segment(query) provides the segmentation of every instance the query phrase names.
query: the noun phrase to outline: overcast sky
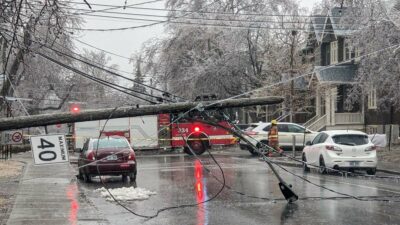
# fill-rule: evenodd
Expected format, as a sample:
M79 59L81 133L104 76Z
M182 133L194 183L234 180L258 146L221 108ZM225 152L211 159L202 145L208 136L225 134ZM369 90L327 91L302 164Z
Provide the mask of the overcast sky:
M122 31L102 32L86 31L81 33L77 38L81 41L94 46L120 55L126 57L130 57L135 52L140 51L142 44L151 39L160 37L164 35L164 28L162 24L144 28L133 29ZM86 22L81 28L111 28L135 26L152 23L153 22L141 21L134 21L128 20L124 21L107 18L101 18L88 16L84 16ZM111 55L109 55L112 59L112 63L118 65L120 70L132 72L133 68L132 64L129 64L129 60L124 58ZM140 9L127 9L123 10L119 9L117 12L149 14L165 16L165 12L161 11L146 10ZM88 0L89 3L104 4L121 5L125 4L125 0L115 0L111 1L107 0ZM164 8L164 3L166 2L160 0L160 2L151 3L138 6L136 7L160 8L160 9ZM315 3L320 2L320 0L299 0L300 4L305 7L311 9ZM148 0L127 0L128 5L150 1ZM95 50L78 42L76 42L79 51L83 48ZM154 20L165 20L165 18L155 17L145 17L143 18ZM106 8L103 7L92 5L92 10L98 10ZM141 18L144 17L125 15L120 15L120 16ZM78 8L89 9L83 5L80 5ZM114 14L109 14L109 16L114 16Z

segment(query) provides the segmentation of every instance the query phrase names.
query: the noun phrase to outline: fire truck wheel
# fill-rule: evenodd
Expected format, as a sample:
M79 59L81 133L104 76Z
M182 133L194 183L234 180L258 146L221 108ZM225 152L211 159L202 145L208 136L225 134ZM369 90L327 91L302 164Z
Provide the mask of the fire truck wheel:
M210 146L208 137L206 134L200 133L201 134L197 134L189 135L188 139L186 144L187 144L184 148L184 152L190 155L193 155L193 153L197 155L200 155L204 153Z
M190 147L190 150L188 146L185 146L184 148L184 152L190 155L193 155L192 150L196 155L200 155L203 154L206 150L207 147L204 141L198 140L193 140L195 141L190 141L187 143Z

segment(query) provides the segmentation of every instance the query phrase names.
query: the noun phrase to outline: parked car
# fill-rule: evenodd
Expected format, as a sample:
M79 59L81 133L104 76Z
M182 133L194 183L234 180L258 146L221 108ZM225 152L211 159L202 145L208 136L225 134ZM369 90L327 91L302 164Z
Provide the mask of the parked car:
M278 137L281 148L286 149L292 149L293 143L293 135L296 139L295 144L296 149L302 149L305 145L306 142L312 140L317 134L317 132L312 131L300 125L293 123L279 122L277 126L278 126ZM260 147L259 142L264 144L268 144L268 132L271 126L271 123L260 122L258 123L253 123L243 132L247 135L244 135L249 141L258 147ZM258 155L253 150L244 140L240 140L239 144L242 150L247 150L254 155Z
M134 151L125 137L117 136L110 136L98 139L96 138L91 138L86 141L80 151L80 154L78 160L79 173L78 177L85 180L87 182L91 182L92 177L102 175L112 175L116 176L121 175L124 181L129 177L131 182L136 182L137 166L136 159Z
M302 153L302 160L311 165L319 166L319 173L326 173L328 168L332 168L338 170L344 169L347 170L366 170L367 174L372 175L376 173L377 160L376 147L370 140L366 134L360 131L346 130L334 130L330 131L323 131L316 136L312 142L308 142ZM304 169L306 172L310 170L308 166L304 163Z
M239 129L243 131L249 128L250 126L251 128L251 124L236 124L235 126L239 128Z

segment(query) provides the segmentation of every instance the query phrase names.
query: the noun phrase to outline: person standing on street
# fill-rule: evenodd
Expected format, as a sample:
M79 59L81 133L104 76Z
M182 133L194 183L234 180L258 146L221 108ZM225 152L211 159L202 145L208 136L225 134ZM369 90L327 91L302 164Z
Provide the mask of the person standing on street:
M272 120L271 123L271 127L268 133L268 145L272 148L276 150L276 152L277 152L281 155L283 154L283 150L279 147L278 132L277 122L276 120ZM271 156L273 155L271 151L269 152L269 156Z

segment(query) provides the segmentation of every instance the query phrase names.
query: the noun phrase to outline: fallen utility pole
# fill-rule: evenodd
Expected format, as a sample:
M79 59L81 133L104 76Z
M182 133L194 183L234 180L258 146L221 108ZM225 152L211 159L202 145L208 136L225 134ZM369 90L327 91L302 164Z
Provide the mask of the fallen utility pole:
M252 98L232 99L215 101L197 102L189 102L165 104L153 105L141 105L128 107L100 109L82 111L78 113L63 113L45 114L19 117L15 118L0 119L0 131L42 126L78 122L100 120L111 118L116 118L131 117L149 115L155 115L165 113L178 113L187 111L197 107L207 110L242 107L261 105L269 105L282 103L284 99L281 97L272 96L270 97Z
M292 186L286 183L280 175L272 164L271 160L269 158L259 151L259 148L246 138L239 132L227 127L223 126L222 125L215 122L205 120L197 119L196 121L211 125L217 127L221 128L229 132L248 144L253 150L259 154L266 163L271 169L274 174L277 178L279 182L279 187L286 200L290 203L294 202L298 200L298 197L296 193L292 190ZM266 147L273 151L275 150L273 149L267 145Z

